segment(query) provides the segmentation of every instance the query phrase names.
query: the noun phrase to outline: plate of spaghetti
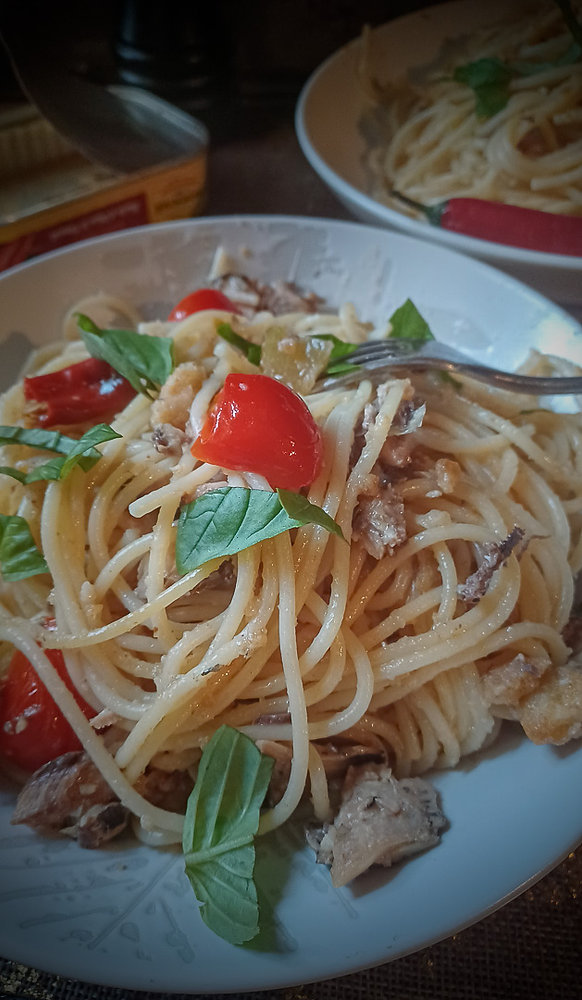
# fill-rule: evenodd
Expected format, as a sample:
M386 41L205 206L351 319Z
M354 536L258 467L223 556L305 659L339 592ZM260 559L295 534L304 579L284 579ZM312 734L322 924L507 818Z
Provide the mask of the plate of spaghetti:
M378 383L359 370L346 387L354 346L373 337L436 337L486 361L535 374L572 374L582 369L582 329L572 317L532 290L477 260L376 227L312 219L244 216L181 222L127 231L75 246L14 269L0 278L2 358L0 497L0 928L0 950L18 962L85 981L142 990L216 992L273 988L339 975L396 958L443 938L505 903L561 860L582 838L582 805L576 792L582 773L582 680L576 579L582 563L582 418L577 397L532 399L438 372L396 373Z
M372 29L365 27L361 36L332 55L310 76L301 93L296 110L296 130L301 148L313 168L355 216L477 256L511 273L564 304L580 305L580 281L582 274L582 23L579 3L529 2L480 4L471 0L455 0L422 9Z

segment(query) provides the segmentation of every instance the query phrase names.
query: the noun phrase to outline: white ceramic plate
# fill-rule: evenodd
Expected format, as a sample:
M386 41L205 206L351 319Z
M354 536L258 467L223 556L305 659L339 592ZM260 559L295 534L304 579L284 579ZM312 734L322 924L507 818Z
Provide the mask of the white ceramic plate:
M346 973L393 959L442 938L478 919L523 890L566 855L582 837L582 747L563 750L533 747L510 728L494 749L435 779L450 824L438 847L390 871L372 872L353 887L333 891L326 868L316 866L299 828L290 827L261 842L257 870L259 886L275 911L270 930L252 948L234 948L212 935L201 921L178 853L128 844L89 853L68 840L44 840L26 828L9 826L15 790L0 784L0 954L63 976L119 987L170 992L229 992L282 987ZM441 339L461 344L477 356L514 367L532 344L582 361L582 330L575 321L533 291L473 259L381 229L356 224L292 218L241 217L191 221L124 232L65 250L6 273L0 279L1 378L6 385L26 346L57 336L64 311L84 294L103 289L131 298L149 315L165 315L178 298L204 281L218 244L239 256L241 267L251 276L291 278L321 294L333 305L352 299L366 318L381 319L410 296Z
M383 205L369 194L370 186L365 164L367 146L364 122L370 107L356 81L356 70L360 43L357 39L342 48L313 73L303 88L296 108L296 132L303 152L312 167L348 209L360 220L385 226L479 258L502 269L565 305L582 307L582 258L524 250L448 232ZM372 47L372 69L380 80L399 79L410 69L424 65L435 57L444 41L467 33L507 12L507 0L453 0L396 19L374 30Z

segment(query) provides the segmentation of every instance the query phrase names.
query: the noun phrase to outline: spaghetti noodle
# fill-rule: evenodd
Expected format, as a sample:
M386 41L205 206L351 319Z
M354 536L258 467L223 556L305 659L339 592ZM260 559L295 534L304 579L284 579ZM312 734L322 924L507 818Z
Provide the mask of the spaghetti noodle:
M364 34L360 81L378 109L381 138L367 156L374 196L398 210L417 215L390 194L394 190L429 206L453 197L472 197L567 215L582 215L582 61L574 56L574 41L556 4L535 5L507 15L503 22L476 30L470 39L448 42L438 63L407 81L387 83L377 81L371 67L379 65L370 31ZM478 109L475 92L467 81L473 77L476 89L481 79L491 107ZM492 101L502 88L507 100Z
M149 768L194 775L204 745L224 723L245 733L278 762L282 786L260 822L262 832L286 822L307 792L318 820L330 819L330 780L361 752L384 756L398 776L420 775L435 767L451 767L495 738L501 718L519 719L532 739L561 743L582 733L581 681L565 638L582 558L582 421L579 414L558 414L526 398L429 373L390 380L378 388L364 377L355 389L311 389L303 396L324 440L322 468L304 494L340 526L343 538L315 523L288 530L178 575L175 556L178 510L196 498L226 487L270 491L273 484L256 473L219 468L194 458L189 448L227 374L256 371L256 366L217 333L217 323L226 321L247 341L261 346L274 328L288 345L322 336L357 343L375 332L347 305L337 312L231 315L205 310L176 323L139 328L173 340L176 366L155 400L138 394L111 423L119 437L99 445L101 456L89 470L77 467L62 481L23 483L1 475L0 510L26 519L50 572L0 586L0 633L6 660L16 646L31 662L115 795L133 813L137 834L155 844L180 841L184 815L149 800L141 782ZM34 359L35 374L53 372L86 356L85 348L68 323L65 341ZM1 398L0 421L31 426L21 382ZM42 460L40 452L18 443L4 446L3 464L29 471ZM45 652L61 649L73 685L96 714L89 721ZM527 365L532 372L560 364L535 354ZM96 321L105 300L86 306ZM117 301L111 311L132 312Z

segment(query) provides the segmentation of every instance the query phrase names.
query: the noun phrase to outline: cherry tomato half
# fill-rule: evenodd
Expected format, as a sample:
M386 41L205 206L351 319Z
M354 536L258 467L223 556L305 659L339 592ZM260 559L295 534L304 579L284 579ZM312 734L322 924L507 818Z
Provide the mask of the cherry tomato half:
M23 771L31 773L49 761L63 754L80 748L79 740L30 662L18 649L13 655L7 673L0 686L0 756ZM95 715L95 710L84 701L74 690L60 650L47 650L46 654L67 686L75 695L76 700L85 715L89 718Z
M168 321L180 321L197 312L213 309L239 314L240 310L227 296L217 289L202 288L187 295L173 308L168 317Z
M227 375L223 387L218 394L199 435L192 446L192 454L200 460L232 470L253 472L264 476L272 487L295 491L313 482L320 469L323 455L323 445L321 433L306 404L295 392L279 381L261 374L238 374Z

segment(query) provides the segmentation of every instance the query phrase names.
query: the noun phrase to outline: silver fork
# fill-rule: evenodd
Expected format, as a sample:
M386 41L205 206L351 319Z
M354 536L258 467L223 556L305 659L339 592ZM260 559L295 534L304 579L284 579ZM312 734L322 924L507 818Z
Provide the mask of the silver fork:
M326 377L318 382L317 389L349 386L369 377L376 383L398 370L436 369L452 374L466 374L477 380L511 391L536 395L553 395L582 394L582 376L532 376L502 371L474 361L462 353L436 340L423 340L395 338L368 342L357 347L355 351L345 357L345 363L359 366L344 374Z

